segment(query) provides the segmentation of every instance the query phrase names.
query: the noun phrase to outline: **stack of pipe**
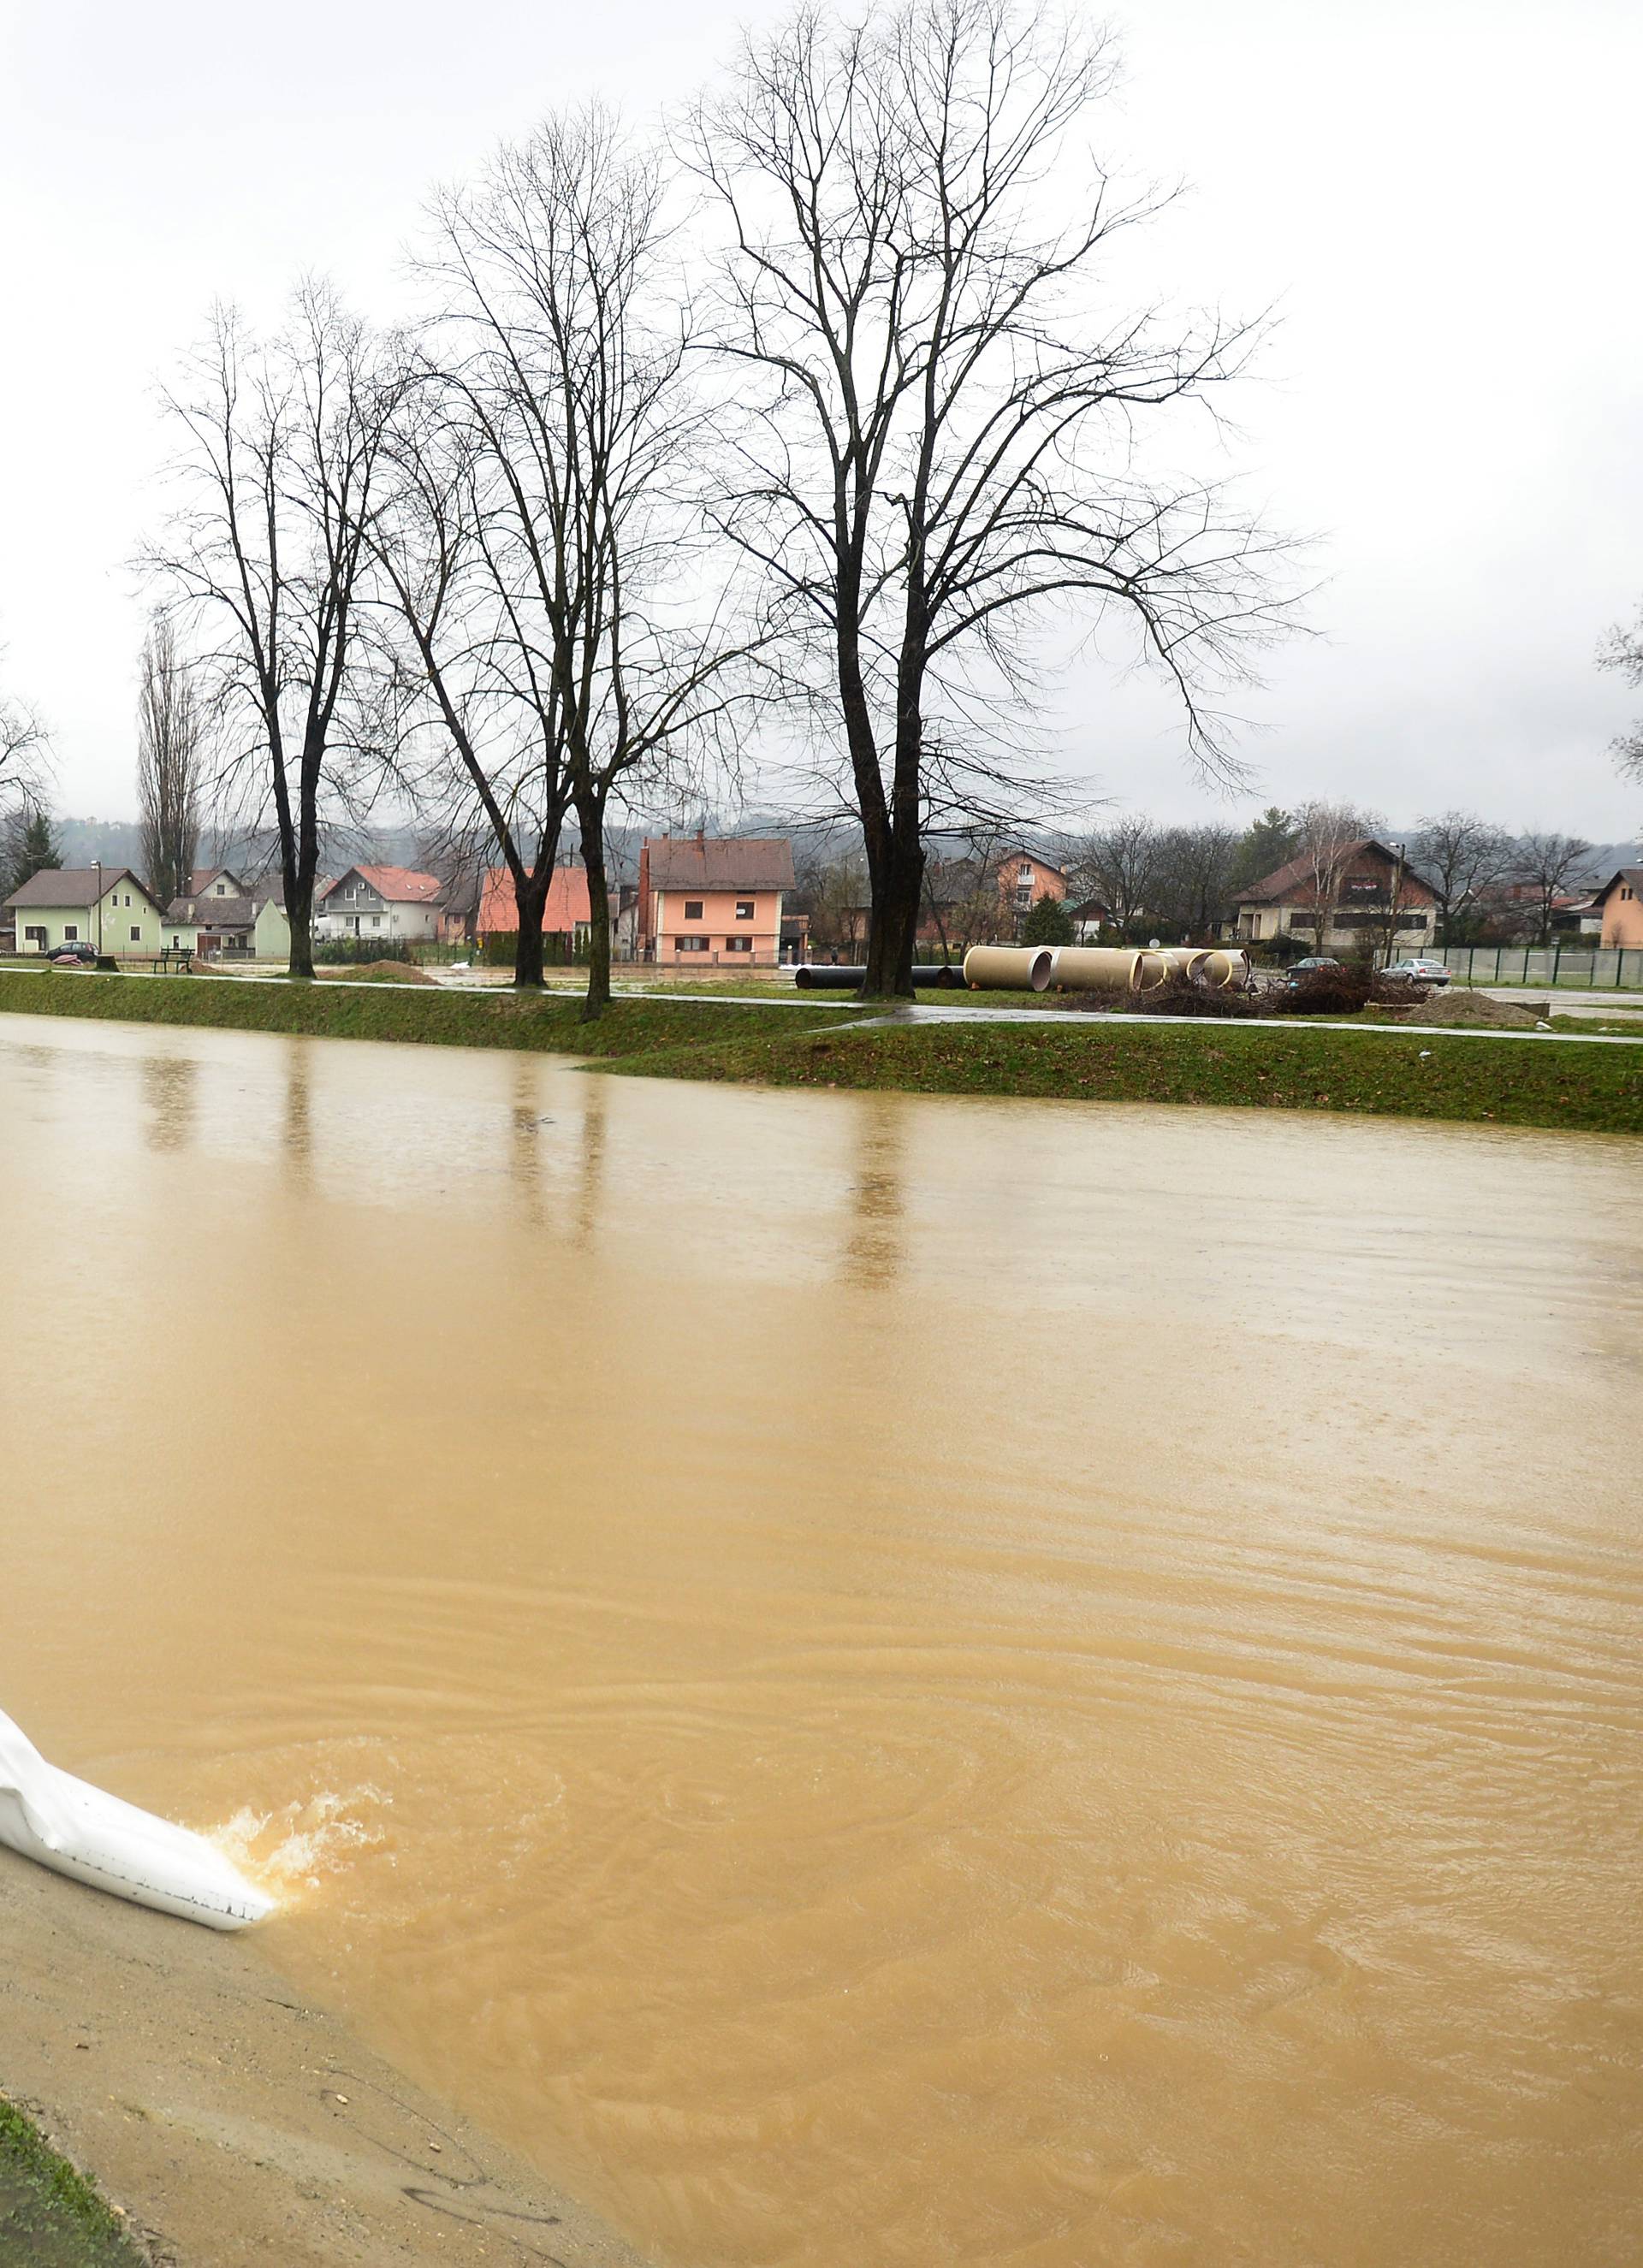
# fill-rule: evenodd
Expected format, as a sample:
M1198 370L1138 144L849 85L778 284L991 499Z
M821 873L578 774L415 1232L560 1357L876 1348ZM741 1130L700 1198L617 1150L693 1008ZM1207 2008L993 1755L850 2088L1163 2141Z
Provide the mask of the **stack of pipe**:
M989 946L970 948L963 962L963 981L972 988L1043 991L1049 988L1122 994L1151 992L1176 975L1210 989L1223 990L1247 981L1249 961L1242 950L1183 946L1138 948L1072 946L1057 948ZM814 972L811 980L826 982L851 972ZM939 981L940 972L914 971L918 981Z

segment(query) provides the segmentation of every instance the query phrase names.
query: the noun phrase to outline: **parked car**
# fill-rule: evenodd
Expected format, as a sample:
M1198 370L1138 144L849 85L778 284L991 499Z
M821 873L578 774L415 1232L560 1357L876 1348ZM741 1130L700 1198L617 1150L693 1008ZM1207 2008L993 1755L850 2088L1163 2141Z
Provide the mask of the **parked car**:
M1337 958L1327 956L1308 956L1298 960L1290 966L1286 981L1288 987L1293 987L1308 974L1323 970L1338 970L1344 966Z
M1451 981L1451 973L1443 962L1418 956L1410 956L1389 965L1382 973L1389 978L1427 985L1444 986Z
M94 965L98 955L92 945L85 941L70 941L48 951L45 957L50 964L60 966L75 966L89 968Z

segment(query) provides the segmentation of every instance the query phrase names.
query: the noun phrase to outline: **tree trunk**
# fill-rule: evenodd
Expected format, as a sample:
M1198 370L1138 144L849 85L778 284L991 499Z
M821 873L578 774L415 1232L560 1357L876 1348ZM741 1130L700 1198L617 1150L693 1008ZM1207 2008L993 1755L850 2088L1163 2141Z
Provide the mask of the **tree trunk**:
M314 976L313 938L313 875L305 880L299 876L294 887L287 886L287 916L290 930L289 972L291 976L310 979Z
M608 880L606 864L602 805L592 795L578 798L577 808L581 832L583 858L587 875L590 907L590 956L586 990L578 1020L593 1022L600 1016L610 1000L611 942Z
M888 858L873 887L864 981L858 996L864 998L913 998L912 971L922 891L924 857L917 837L897 829L891 836Z
M542 923L548 893L551 884L553 867L551 861L544 869L513 877L518 923L513 983L517 989L542 989L544 982L544 943Z

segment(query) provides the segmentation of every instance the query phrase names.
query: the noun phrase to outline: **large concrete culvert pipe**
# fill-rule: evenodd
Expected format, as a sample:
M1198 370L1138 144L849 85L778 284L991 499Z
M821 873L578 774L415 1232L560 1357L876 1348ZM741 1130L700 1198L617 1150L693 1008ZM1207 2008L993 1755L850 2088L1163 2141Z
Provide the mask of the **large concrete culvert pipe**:
M1214 989L1222 990L1247 984L1249 979L1249 963L1248 955L1241 950L1216 948L1205 954L1203 968L1199 973L1200 980Z
M1156 948L1173 971L1197 982L1206 981L1206 968L1212 957L1211 949L1176 946Z
M1050 986L1055 956L1050 947L974 946L966 954L962 969L966 984L973 988L1028 990L1041 993Z
M1057 989L1124 994L1149 991L1166 981L1172 971L1167 957L1160 951L1114 947L1068 946L1055 951L1050 981Z

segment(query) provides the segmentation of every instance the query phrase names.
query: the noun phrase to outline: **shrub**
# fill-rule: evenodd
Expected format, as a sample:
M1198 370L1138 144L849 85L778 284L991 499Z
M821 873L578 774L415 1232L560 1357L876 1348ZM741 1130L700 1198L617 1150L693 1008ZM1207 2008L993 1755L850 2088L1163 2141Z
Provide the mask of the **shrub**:
M1021 939L1026 945L1054 946L1070 945L1073 940L1073 926L1062 900L1046 893L1035 901L1022 924Z

